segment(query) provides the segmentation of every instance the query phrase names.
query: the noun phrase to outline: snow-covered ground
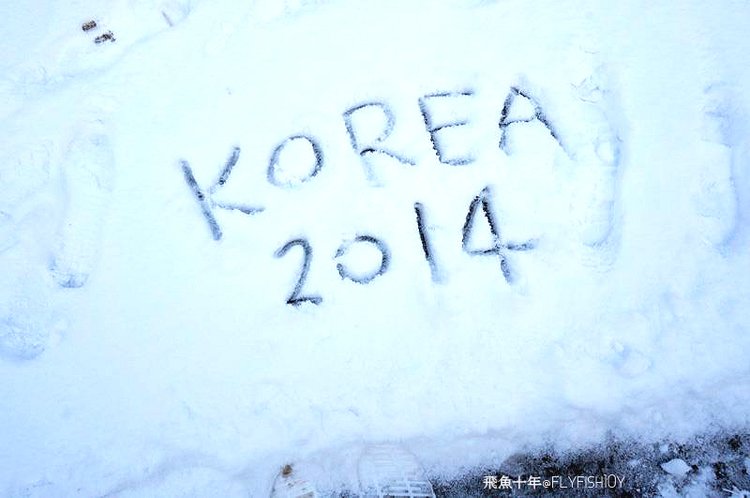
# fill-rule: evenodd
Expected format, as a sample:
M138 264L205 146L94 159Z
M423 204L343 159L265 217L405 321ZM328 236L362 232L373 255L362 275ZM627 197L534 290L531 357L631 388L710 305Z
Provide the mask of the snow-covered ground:
M278 469L287 462L310 461L323 468L323 487L355 486L357 457L367 444L398 440L418 457L430 476L452 477L473 468L491 468L522 449L552 443L561 448L579 448L612 434L645 442L750 426L750 75L750 5L744 0L661 2L466 0L426 1L36 0L3 6L0 18L0 495L13 497L88 496L266 496Z

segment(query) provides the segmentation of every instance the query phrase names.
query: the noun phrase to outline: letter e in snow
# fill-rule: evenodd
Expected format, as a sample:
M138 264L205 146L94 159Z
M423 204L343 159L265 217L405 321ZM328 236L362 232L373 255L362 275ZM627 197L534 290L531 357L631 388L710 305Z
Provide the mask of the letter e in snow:
M430 94L424 96L419 99L419 105L426 129L430 136L430 140L440 162L447 165L457 166L471 164L475 159L469 156L449 158L446 155L445 147L441 138L445 130L466 125L469 120L461 120L436 124L433 113L428 106L429 101L435 99L446 99L473 96L473 91L468 90L459 92L446 92Z

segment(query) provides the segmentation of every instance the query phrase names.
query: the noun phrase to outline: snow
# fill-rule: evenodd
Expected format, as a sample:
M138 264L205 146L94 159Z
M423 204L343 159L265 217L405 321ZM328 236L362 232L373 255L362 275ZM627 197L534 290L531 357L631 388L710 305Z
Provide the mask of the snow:
M675 458L661 465L662 469L666 472L674 476L679 477L683 477L692 470L690 466L682 459Z
M291 461L313 461L324 467L330 487L351 483L360 451L366 444L401 441L433 476L451 476L551 440L561 448L581 446L611 433L646 441L689 437L710 427L747 427L750 392L750 290L749 227L750 101L746 2L626 3L447 0L443 2L122 0L74 2L38 1L3 9L0 95L0 493L4 496L266 496L279 467ZM95 44L92 39L110 29L117 41ZM80 25L96 19L98 30L84 33Z

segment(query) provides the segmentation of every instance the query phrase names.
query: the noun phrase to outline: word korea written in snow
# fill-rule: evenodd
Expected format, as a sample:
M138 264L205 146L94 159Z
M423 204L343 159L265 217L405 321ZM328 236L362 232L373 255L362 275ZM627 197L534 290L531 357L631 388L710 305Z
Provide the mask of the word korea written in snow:
M371 180L375 177L371 161L371 156L385 156L406 166L416 166L416 162L385 145L396 124L395 116L388 103L373 101L359 104L344 111L342 117L352 150L360 159L367 178ZM499 259L500 270L506 282L512 284L516 278L507 256L512 252L529 251L535 247L535 240L519 242L503 241L493 213L491 188L487 186L476 195L469 205L462 232L462 249L472 256L493 256ZM267 165L266 178L271 185L283 189L292 189L313 180L326 165L323 145L314 137L307 134L296 134L286 138L273 148ZM214 183L206 187L199 185L187 160L179 161L184 178L199 206L214 240L221 241L223 233L215 214L217 210L236 210L248 215L256 215L264 212L265 207L213 201L214 194L226 184L239 159L241 148L235 146ZM439 162L452 167L470 165L474 160L471 156L455 157L447 153L445 134L453 128L468 125L468 120L436 122L432 105L440 99L472 98L474 91L429 93L418 99L418 108L423 120L427 137ZM512 87L504 102L499 118L499 148L508 155L508 134L515 126L538 121L547 129L554 140L562 147L559 137L537 100L521 88ZM385 241L371 234L357 234L350 240L344 241L334 255L334 261L339 260L356 244L368 244L380 252L380 262L370 273L353 272L342 261L335 264L341 278L365 285L388 271L392 255ZM301 248L304 257L295 285L285 303L296 306L306 303L317 305L323 302L322 296L302 291L314 256L313 249L307 238L298 238L287 242L275 252L274 257L281 258L295 247ZM426 209L422 202L414 202L415 226L420 238L422 251L434 282L442 280L435 256L435 250L426 229ZM380 112L384 118L384 127L375 138L365 142L353 119L360 112ZM299 154L304 149L313 167L296 178L281 177L280 166L286 154ZM491 245L485 248L473 248L469 242L480 208L493 238ZM533 105L534 114L524 118L511 118L511 108L518 97Z

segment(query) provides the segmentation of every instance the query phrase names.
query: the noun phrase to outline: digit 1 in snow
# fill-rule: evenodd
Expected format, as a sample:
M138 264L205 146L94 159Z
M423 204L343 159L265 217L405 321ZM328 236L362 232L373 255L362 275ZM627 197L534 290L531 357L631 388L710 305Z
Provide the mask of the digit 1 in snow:
M426 260L430 268L432 281L437 283L441 281L441 278L437 266L431 242L427 233L425 225L424 206L419 202L415 202L414 207L416 218L417 226L420 238L422 249Z
M463 229L462 247L465 252L471 255L497 255L500 260L500 264L503 275L506 281L510 284L514 283L515 277L506 257L506 251L527 251L532 249L536 246L536 241L532 240L522 243L502 243L497 224L492 209L490 197L491 192L489 187L485 187L472 201L468 211ZM470 247L469 241L474 225L477 211L480 204L485 218L488 223L492 238L492 243L491 247L484 249L474 249Z

